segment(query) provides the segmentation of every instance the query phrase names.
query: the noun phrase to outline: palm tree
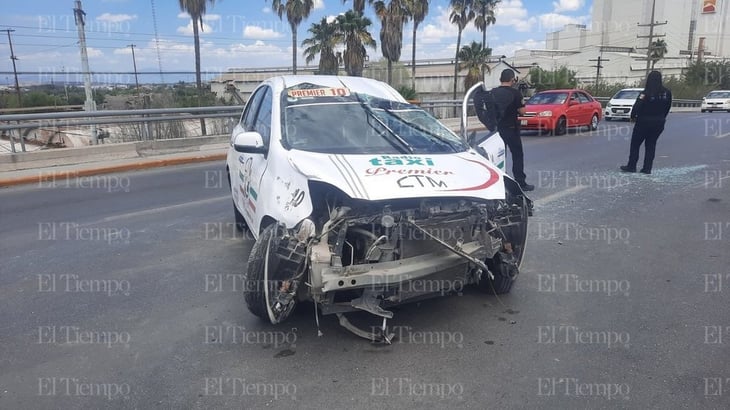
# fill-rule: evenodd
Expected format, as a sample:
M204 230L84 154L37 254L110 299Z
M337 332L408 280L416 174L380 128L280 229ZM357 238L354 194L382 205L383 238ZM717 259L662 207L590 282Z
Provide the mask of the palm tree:
M474 24L479 31L482 32L483 37L482 40L482 48L486 48L486 31L488 26L496 23L496 20L494 12L497 4L501 0L474 0L475 17Z
M287 19L290 25L292 32L292 70L293 74L297 75L297 30L300 23L308 17L314 6L314 0L272 0L272 9L281 19L283 14L286 13Z
M311 37L306 39L302 42L302 47L308 47L303 51L306 58L306 62L309 63L319 56L319 64L318 73L324 75L335 75L338 73L339 61L337 53L334 50L342 40L342 36L338 32L337 26L334 22L330 24L324 16L319 23L313 23L308 32L311 33Z
M657 62L664 58L667 52L667 44L662 38L653 42L652 41L650 53L651 67L653 71L656 63Z
M475 15L473 8L474 0L450 0L451 11L450 18L450 23L457 25L458 31L456 52L455 55L454 74L453 99L456 101L459 64L459 54L462 34L465 27L474 19Z
M403 27L408 19L408 13L403 0L391 0L388 5L383 1L377 1L375 4L376 15L380 18L381 24L380 37L382 54L387 60L387 82L392 85L392 63L399 61L401 55L403 34Z
M491 54L491 48L483 48L481 44L473 40L470 45L463 46L459 53L460 62L459 69L463 70L467 69L467 74L464 80L464 90L467 90L483 79L483 75L490 72L487 62Z
M352 0L353 2L353 11L357 12L358 14L363 15L364 13L364 9L367 2L367 4L371 4L375 1L373 0ZM343 5L344 4L346 3L350 0L342 0Z
M413 21L412 44L411 75L411 88L415 91L416 49L416 39L418 26L424 21L429 9L429 0L405 0L405 6L408 11L410 17Z
M213 5L215 0L179 0L179 5L182 11L188 13L192 20L194 43L195 64L196 78L196 85L198 93L198 105L200 106L201 102L202 86L200 62L200 44L199 31L203 29L203 17L205 14L208 3ZM201 118L200 120L202 136L206 134L205 120Z
M345 50L343 54L344 66L348 75L353 76L361 76L364 67L364 63L367 56L366 46L375 49L377 44L367 29L372 23L369 19L354 11L350 10L343 14L337 16L336 23L340 34L345 44Z

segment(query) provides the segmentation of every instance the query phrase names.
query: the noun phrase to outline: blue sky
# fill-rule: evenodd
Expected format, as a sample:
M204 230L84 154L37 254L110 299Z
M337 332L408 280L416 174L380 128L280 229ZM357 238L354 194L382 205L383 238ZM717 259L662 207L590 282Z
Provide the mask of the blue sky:
M87 34L91 71L132 71L131 44L136 44L135 53L138 71L159 71L157 45L163 71L194 71L192 28L189 16L180 12L177 0L85 0L82 5L87 14ZM202 69L212 73L224 71L232 67L283 67L291 64L291 33L287 23L271 12L269 0L218 0L209 8L202 37ZM22 2L5 2L0 20L0 29L16 29L12 35L18 70L47 73L81 70L73 12L74 0L33 0ZM488 42L496 55L512 55L514 50L522 48L544 48L545 35L569 23L590 24L591 0L502 0L496 11L497 24L488 30ZM456 28L448 23L448 0L431 0L429 14L418 30L417 59L443 58L453 56L456 44ZM309 19L303 22L298 31L299 42L307 37L307 27L324 17L337 15L350 8L352 2L343 5L342 0L315 0L315 7ZM0 72L12 71L6 33L0 33ZM411 23L405 29L402 60L409 60L411 51ZM470 26L464 33L464 41L481 40L481 34ZM378 41L379 25L369 6L365 14L374 21L371 28L374 38ZM155 5L159 42L155 41L152 13L152 1ZM378 49L369 51L371 61L382 59ZM110 75L107 82L129 81L129 78L114 78ZM160 77L144 76L139 81L158 81ZM6 84L9 76L3 73L0 84ZM305 60L299 53L298 64L303 67Z

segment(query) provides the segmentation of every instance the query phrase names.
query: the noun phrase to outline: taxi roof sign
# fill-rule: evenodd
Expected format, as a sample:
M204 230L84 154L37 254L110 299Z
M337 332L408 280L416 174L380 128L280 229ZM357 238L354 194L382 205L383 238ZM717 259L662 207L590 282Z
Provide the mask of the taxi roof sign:
M351 95L349 89L342 87L338 88L327 88L305 89L294 89L288 90L288 96L295 98L327 97L343 97Z

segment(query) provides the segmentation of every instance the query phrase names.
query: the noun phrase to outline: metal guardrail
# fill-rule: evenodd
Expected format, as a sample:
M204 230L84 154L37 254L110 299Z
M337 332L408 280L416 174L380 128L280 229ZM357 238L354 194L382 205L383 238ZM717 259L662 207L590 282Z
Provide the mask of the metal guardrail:
M197 107L123 110L113 110L89 112L82 111L21 114L6 114L0 115L0 131L28 130L40 128L56 128L91 125L126 124L137 123L147 127L150 122L176 121L206 118L234 118L239 116L243 109L243 105L229 106ZM436 117L441 119L461 116L462 100L433 100L417 103ZM676 99L672 102L674 107L700 107L701 100ZM25 151L25 137L22 132L18 132L22 150ZM604 105L609 101L611 97L594 97ZM11 134L10 139L14 151L15 140Z
M142 139L149 139L150 135L154 136L149 127L150 123L190 120L190 119L237 118L243 110L243 106L214 106L207 107L168 108L125 110L108 110L89 112L54 112L19 114L8 114L0 115L0 132L12 131L8 135L11 145L11 152L16 153L15 140L19 140L22 152L26 152L27 133L34 129L45 128L61 128L90 125L133 124L141 124ZM13 131L17 131L17 135L13 135Z
M0 125L0 131L31 128L60 126L97 125L127 123L136 123L190 119L228 117L237 117L242 111L244 106L216 106L212 107L165 108L157 109L114 110L87 112L61 112L26 114L0 115L0 122L6 122L17 121L17 123ZM69 121L67 120L81 118L81 120Z

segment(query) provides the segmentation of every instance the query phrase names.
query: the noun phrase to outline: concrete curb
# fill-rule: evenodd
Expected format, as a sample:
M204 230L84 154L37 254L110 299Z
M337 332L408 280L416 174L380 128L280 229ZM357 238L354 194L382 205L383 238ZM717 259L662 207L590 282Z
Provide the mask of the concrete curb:
M221 160L225 160L227 153L214 153L185 157L143 160L131 163L109 166L99 166L85 169L57 171L40 169L36 175L28 175L11 178L0 179L0 188L19 185L37 183L96 175L137 170L203 162Z
M70 165L79 165L87 163L96 163L100 161L135 159L170 154L207 151L217 144L228 145L230 136L207 136L201 137L186 138L97 145L84 147L55 149L0 155L0 171L9 172Z

